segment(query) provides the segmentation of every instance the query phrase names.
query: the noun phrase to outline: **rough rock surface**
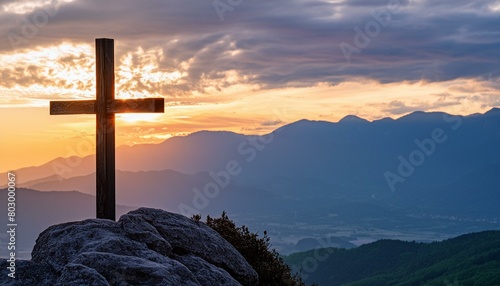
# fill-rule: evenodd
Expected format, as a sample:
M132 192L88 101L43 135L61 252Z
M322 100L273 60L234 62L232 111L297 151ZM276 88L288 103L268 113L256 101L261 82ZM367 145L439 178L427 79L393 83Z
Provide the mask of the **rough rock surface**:
M196 222L183 216L156 209L142 208L122 216L118 222L98 219L94 219L51 226L40 234L32 253L32 261L16 261L16 280L3 275L0 279L0 285L168 285L255 285L259 282L257 274L236 249L213 230L202 222ZM4 259L0 265L5 270L7 265Z

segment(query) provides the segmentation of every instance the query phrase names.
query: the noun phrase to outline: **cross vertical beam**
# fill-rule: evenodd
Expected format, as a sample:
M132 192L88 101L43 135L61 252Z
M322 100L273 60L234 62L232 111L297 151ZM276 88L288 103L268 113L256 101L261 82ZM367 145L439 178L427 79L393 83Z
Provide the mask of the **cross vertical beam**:
M115 123L115 114L108 111L108 106L114 99L115 86L114 73L114 39L96 39L96 120L96 217L115 220Z

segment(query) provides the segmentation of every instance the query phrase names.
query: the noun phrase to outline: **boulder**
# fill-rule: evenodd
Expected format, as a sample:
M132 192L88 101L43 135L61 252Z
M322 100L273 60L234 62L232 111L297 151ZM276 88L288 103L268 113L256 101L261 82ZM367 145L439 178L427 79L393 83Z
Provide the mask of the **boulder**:
M33 249L31 261L16 261L16 280L4 275L0 279L2 285L170 285L174 286L185 285L258 285L258 275L238 251L215 231L202 222L198 222L178 214L170 213L159 209L141 208L123 215L118 222L100 219L92 219L51 226L40 234ZM0 264L3 270L8 266L3 260Z

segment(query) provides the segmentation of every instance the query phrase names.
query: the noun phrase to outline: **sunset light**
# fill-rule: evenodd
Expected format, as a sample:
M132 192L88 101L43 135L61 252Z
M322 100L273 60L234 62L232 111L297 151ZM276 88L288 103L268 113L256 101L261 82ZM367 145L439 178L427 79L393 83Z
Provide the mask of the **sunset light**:
M463 28L459 21L453 22L456 28L419 45L429 45L425 53L404 57L403 49L412 50L416 44L409 40L405 42L398 31L398 27L408 27L407 35L421 33L420 38L425 38L425 29L410 19L429 8L425 1L413 1L401 9L388 5L372 13L342 1L322 1L323 10L300 5L288 11L322 24L325 28L316 32L306 27L291 29L274 27L270 19L267 33L252 27L252 18L233 19L221 23L210 3L198 6L207 14L203 22L192 22L195 28L185 30L166 7L156 10L138 4L134 10L143 11L142 17L128 16L134 24L127 25L119 21L96 26L93 20L76 19L72 22L66 12L83 10L82 1L11 1L3 4L3 15L13 20L3 26L8 39L1 44L0 108L13 112L3 112L2 121L15 122L15 127L1 127L12 137L8 144L16 144L32 124L14 109L31 110L29 121L44 122L44 130L59 130L62 137L69 125L74 133L81 129L92 135L93 115L49 119L37 108L47 108L49 100L87 100L95 98L95 54L93 42L96 35L112 35L117 39L115 55L115 95L117 99L156 97L165 97L165 114L125 114L117 116L119 125L131 134L123 132L117 135L117 144L158 143L163 138L205 130L226 130L248 134L265 134L279 127L304 118L336 122L350 113L371 120L387 117L397 118L414 111L440 111L464 115L485 111L500 104L500 83L497 64L492 60L497 57L481 58L488 52L474 52L466 57L432 57L436 41L455 43L452 49L474 44L495 53L496 49L488 46L498 42L498 30L482 31ZM0 166L1 170L35 164L51 159L54 152L43 152L25 157L20 151L12 150L4 155L13 163ZM356 32L374 19L380 21L380 35L366 41L366 49L355 43L366 37ZM55 150L59 144L70 145L69 137L52 144L53 133L36 131L40 148ZM493 19L498 9L496 3L489 3L472 14L479 19ZM353 47L350 64L340 47ZM74 32L84 26L93 33L80 35ZM191 7L180 12L190 16L195 10ZM403 15L406 23L390 22ZM129 34L125 33L132 26L141 32ZM157 25L163 21L174 21L168 25ZM434 25L432 17L426 25ZM246 13L244 9L238 9L237 13ZM231 17L227 11L223 17Z
M140 113L134 114L135 113L131 113L127 114L118 114L117 117L118 119L124 121L125 123L129 123L150 122L157 122L161 119L161 115L157 114L151 114L143 113L145 114Z
M500 280L500 9L499 0L207 0L1 0L0 5L0 205L0 255L0 285L232 285L265 286L418 285L497 285Z

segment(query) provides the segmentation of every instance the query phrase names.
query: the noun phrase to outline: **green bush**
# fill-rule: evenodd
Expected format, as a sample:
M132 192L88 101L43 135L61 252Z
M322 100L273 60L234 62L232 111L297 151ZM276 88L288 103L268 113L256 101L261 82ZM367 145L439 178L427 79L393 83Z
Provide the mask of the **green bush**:
M259 275L259 285L264 286L306 286L298 276L294 276L289 266L285 264L283 260L275 250L270 248L270 239L264 230L264 235L261 239L257 233L253 233L245 226L237 227L233 221L228 218L227 214L223 212L220 218L212 218L207 215L206 224L219 233L225 239L236 248ZM193 219L197 221L201 220L201 215L194 215Z

